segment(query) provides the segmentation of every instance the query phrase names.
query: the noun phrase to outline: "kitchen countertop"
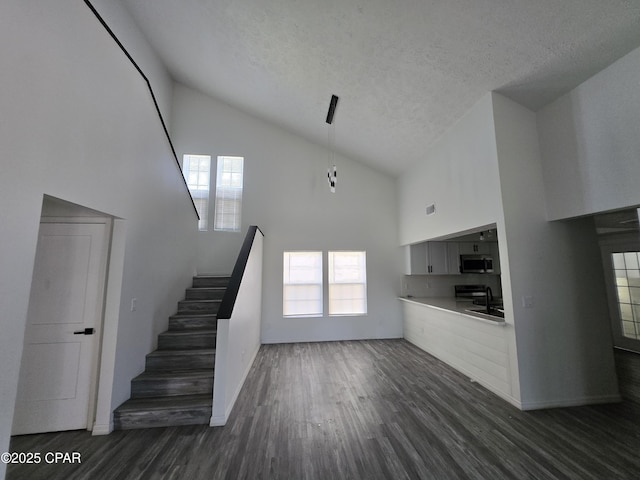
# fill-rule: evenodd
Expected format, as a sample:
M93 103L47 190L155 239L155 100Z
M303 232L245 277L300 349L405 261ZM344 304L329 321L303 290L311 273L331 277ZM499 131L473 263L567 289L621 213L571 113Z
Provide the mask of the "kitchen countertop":
M407 302L430 307L460 314L473 319L500 326L507 325L503 318L490 316L486 314L469 312L465 309L474 308L480 308L482 306L474 305L471 300L461 300L454 297L398 297L398 299Z

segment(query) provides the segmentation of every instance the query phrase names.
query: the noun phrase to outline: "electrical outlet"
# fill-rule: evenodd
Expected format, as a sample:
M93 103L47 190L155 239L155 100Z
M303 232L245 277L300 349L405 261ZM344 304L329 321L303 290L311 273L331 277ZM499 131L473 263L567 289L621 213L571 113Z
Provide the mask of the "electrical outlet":
M522 304L523 308L533 308L533 305L534 301L533 296L523 296L522 299Z
M135 312L137 309L137 298L132 298L131 301L131 306L130 308L131 312Z

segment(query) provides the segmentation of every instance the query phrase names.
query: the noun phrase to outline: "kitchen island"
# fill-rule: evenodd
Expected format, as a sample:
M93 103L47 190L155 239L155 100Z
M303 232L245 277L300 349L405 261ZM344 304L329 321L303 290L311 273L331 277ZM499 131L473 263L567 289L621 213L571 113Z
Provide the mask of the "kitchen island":
M404 322L404 338L413 344L443 361L513 404L519 404L512 396L512 382L510 368L510 355L507 329L513 327L500 318L482 318L487 316L464 311L472 306L471 301L461 301L451 297L399 297L402 303Z

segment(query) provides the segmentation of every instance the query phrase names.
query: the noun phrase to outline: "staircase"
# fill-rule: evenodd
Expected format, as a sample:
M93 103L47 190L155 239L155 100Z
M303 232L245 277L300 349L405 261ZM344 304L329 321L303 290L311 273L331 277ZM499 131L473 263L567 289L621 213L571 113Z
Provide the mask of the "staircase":
M158 336L158 349L147 355L145 371L131 381L131 398L114 410L114 428L120 430L183 425L208 424L212 414L212 398L217 319L216 314L227 287L229 276L198 276L193 279L192 288L187 289L185 299L179 302L177 313L169 318L169 329Z

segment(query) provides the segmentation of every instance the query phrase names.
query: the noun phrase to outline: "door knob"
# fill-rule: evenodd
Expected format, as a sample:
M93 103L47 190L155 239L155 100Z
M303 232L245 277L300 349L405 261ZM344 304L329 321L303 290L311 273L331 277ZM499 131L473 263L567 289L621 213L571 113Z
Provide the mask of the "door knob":
M85 328L84 330L78 331L73 332L74 335L93 335L95 330L94 328Z

